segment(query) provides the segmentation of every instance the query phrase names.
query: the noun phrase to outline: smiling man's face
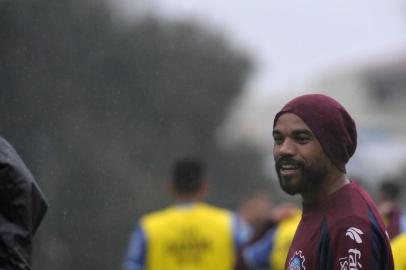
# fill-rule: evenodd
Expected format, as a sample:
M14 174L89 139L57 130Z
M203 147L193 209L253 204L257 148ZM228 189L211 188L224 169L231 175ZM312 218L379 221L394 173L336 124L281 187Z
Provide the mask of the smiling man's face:
M291 113L284 113L279 117L273 130L274 146L273 153L275 161L275 166L281 188L287 193L291 195L297 194L306 195L310 195L318 192L332 165L330 161L324 152L319 142L310 129L299 117Z

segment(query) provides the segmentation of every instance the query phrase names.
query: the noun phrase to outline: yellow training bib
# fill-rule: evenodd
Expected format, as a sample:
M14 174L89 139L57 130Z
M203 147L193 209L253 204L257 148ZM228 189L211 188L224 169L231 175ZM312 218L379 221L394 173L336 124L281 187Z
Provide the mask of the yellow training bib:
M403 233L393 239L392 238L391 244L395 269L396 270L406 270L406 258L405 254L406 246L406 233Z
M301 218L301 213L299 209L295 215L284 220L278 225L275 232L274 241L273 247L270 256L270 261L271 269L276 270L283 270L285 265L286 258L292 241L294 237L296 230Z
M235 260L235 249L232 228L232 214L228 211L201 203L186 208L176 207L170 207L160 211L148 215L143 218L141 223L146 235L146 270L232 270Z

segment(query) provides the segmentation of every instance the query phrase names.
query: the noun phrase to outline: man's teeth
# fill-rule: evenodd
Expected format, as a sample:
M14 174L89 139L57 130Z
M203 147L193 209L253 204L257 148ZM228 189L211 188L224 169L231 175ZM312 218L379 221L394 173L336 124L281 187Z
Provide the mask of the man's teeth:
M281 168L283 170L293 170L299 168L297 166L293 165L282 165Z

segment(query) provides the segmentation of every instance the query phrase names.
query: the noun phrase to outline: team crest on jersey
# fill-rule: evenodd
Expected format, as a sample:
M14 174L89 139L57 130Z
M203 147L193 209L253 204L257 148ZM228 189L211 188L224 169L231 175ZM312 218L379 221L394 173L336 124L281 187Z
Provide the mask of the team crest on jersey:
M304 261L305 263L305 258L300 249L299 251L295 251L293 256L292 257L289 261L288 267L287 270L305 270Z

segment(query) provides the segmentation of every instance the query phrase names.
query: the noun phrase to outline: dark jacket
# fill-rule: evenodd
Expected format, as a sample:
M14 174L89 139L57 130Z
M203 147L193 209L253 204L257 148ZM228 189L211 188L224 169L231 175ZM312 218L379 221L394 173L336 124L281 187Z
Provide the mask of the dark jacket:
M39 187L31 173L12 146L4 139L0 136L0 270L23 270L31 269L31 251L32 239L47 210L47 204L43 195Z

